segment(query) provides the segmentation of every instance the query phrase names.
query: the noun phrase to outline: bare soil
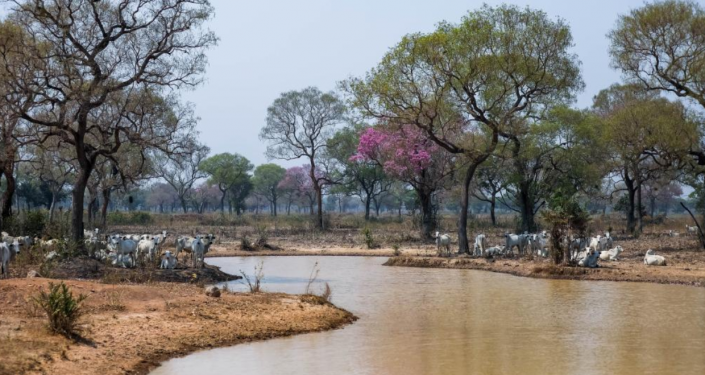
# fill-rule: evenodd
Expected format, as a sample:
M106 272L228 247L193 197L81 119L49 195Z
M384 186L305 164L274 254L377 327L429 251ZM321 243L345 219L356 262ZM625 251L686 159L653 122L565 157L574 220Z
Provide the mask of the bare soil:
M49 333L45 326L46 318L27 300L52 280L35 278L31 279L15 279L0 281L0 348L5 355L0 363L0 374L68 374L77 375L146 374L164 360L204 349L303 333L334 329L353 322L356 318L349 312L339 309L317 296L296 296L280 294L242 294L226 292L219 298L206 297L201 287L186 284L160 283L145 285L109 285L88 281L65 281L75 293L88 295L85 304L86 314L82 320L81 340L76 341Z

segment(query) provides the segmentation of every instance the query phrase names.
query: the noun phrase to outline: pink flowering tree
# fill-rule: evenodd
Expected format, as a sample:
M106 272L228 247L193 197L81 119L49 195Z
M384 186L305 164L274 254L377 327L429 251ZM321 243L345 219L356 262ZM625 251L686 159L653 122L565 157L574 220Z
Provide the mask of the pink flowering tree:
M301 166L293 167L287 169L284 178L279 184L279 188L284 194L287 200L287 215L290 214L291 205L295 202L305 202L309 207L311 216L314 214L314 205L316 202L316 191L313 185L312 180L309 174L310 170L310 165L305 165ZM315 174L320 174L321 172L317 170Z
M433 198L437 191L448 183L453 165L453 156L442 149L419 129L410 125L393 128L386 126L371 127L362 131L356 154L352 156L351 160L372 161L381 166L386 174L398 180L408 183L416 193L422 213L421 223L422 235L427 238L431 237L431 232L435 230L435 219L433 207Z

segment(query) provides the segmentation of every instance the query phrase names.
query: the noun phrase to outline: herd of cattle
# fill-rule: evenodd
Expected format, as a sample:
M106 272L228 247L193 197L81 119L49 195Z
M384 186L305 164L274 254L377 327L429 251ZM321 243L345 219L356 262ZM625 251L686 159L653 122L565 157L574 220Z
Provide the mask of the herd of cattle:
M478 257L514 256L514 248L516 248L519 256L533 255L545 258L549 256L548 243L551 235L544 231L540 233L531 234L527 233L521 234L504 233L505 244L488 247L486 234L480 234L476 236L472 255ZM593 237L571 238L565 238L563 246L567 246L570 250L570 260L581 267L593 268L598 267L598 261L617 261L619 256L623 251L622 246L615 246L609 232L604 232L604 234ZM445 255L450 256L451 236L436 231L435 239L439 256ZM644 264L651 266L666 266L665 257L655 254L653 250L647 250L644 259ZM695 233L695 227L687 227L687 234ZM671 230L668 235L673 235Z
M216 237L212 234L189 236L178 236L175 241L175 252L163 249L169 235L166 230L157 235L147 234L119 234L101 235L98 228L93 231L84 231L85 246L90 256L99 260L111 262L113 265L128 268L135 267L138 263L159 265L161 269L172 269L176 267L179 254L183 252L187 254L193 266L197 268L203 267L205 254L208 252ZM0 276L8 277L8 265L20 252L20 248L29 248L36 246L44 252L47 260L55 259L58 255L59 241L55 239L45 240L24 236L14 237L3 231L0 245Z

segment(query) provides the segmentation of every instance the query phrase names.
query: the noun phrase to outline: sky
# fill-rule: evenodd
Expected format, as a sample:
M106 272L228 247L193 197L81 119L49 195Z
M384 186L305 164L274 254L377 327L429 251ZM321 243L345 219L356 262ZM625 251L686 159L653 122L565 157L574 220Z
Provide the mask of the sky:
M268 162L264 153L266 146L257 136L265 123L267 107L283 92L316 86L325 91L336 89L338 82L352 76L361 76L380 61L384 54L406 34L416 32L431 32L439 21L457 22L470 10L478 9L484 3L495 5L509 3L544 10L551 18L562 17L571 27L575 44L574 51L582 62L582 75L587 87L578 97L577 106L586 108L600 90L620 80L620 73L610 68L608 33L614 26L618 16L644 4L642 0L594 0L590 1L546 0L519 1L429 0L259 0L255 1L210 0L217 13L209 26L220 38L220 44L208 51L209 65L203 85L183 95L184 100L194 103L200 120L199 127L201 140L210 147L213 153L236 152L250 159L255 165ZM304 160L278 163L288 166L304 164Z

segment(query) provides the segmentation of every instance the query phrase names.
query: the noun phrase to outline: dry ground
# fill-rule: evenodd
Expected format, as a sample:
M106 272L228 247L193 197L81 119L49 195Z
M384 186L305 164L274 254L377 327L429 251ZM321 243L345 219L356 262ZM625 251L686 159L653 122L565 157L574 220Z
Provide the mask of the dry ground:
M82 322L82 340L77 342L49 333L45 326L46 318L26 300L41 288L46 287L49 279L30 279L13 279L0 281L0 349L4 354L0 364L0 374L70 374L75 375L146 374L163 360L187 354L197 350L302 333L333 329L352 322L356 317L314 296L294 296L279 294L240 294L224 293L221 298L206 297L202 288L194 285L167 283L144 285L109 285L86 281L65 281L74 292L87 295L86 308L87 313Z

